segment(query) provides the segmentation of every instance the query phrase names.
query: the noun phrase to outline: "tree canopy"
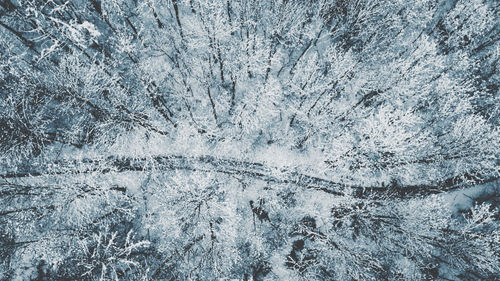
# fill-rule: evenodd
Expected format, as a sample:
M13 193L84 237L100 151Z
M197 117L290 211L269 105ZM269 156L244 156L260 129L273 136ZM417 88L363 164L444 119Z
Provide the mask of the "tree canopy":
M500 274L499 180L500 170L499 5L493 0L409 1L369 0L263 0L88 0L4 0L0 2L0 280L380 280L495 280Z

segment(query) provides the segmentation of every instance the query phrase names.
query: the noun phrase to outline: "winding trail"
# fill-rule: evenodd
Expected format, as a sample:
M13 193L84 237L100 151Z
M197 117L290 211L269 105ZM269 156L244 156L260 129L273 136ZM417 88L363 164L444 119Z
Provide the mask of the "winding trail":
M423 185L383 186L361 186L341 183L318 177L312 176L289 169L280 169L257 162L252 162L229 158L224 158L209 156L195 156L167 155L146 158L116 157L74 160L60 160L42 164L38 163L24 166L16 171L10 171L0 174L0 178L11 179L29 177L35 177L47 175L65 175L98 172L103 174L113 172L164 170L164 171L179 170L184 170L204 172L213 172L246 178L253 178L272 183L283 184L292 184L309 189L321 191L336 196L351 196L357 198L388 199L390 198L401 199L420 197L456 190L473 185L496 181L498 177L481 178L467 175L445 179L439 182Z

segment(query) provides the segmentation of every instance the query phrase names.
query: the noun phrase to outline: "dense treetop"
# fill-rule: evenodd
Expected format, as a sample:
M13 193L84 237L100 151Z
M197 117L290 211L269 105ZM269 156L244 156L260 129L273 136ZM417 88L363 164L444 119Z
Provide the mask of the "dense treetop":
M186 279L303 280L492 280L500 275L500 236L498 203L500 140L499 49L499 4L492 0L415 1L363 0L351 1L251 0L78 0L73 1L3 0L0 9L0 280L182 280Z

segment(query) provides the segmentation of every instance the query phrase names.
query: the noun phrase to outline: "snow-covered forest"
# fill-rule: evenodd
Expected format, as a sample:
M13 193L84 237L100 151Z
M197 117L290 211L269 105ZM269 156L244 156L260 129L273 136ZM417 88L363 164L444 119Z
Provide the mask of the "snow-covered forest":
M0 0L0 280L494 280L500 279L500 97L499 92L500 2L492 0L4 0Z

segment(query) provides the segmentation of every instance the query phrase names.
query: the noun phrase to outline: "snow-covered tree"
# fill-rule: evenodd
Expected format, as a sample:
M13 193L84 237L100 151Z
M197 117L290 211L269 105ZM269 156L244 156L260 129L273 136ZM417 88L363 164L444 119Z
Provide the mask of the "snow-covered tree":
M70 1L8 0L0 2L0 280L188 280L192 279L293 280L494 280L500 273L500 240L498 187L500 146L498 76L499 41L498 4L490 0L452 1L235 0L154 0Z

